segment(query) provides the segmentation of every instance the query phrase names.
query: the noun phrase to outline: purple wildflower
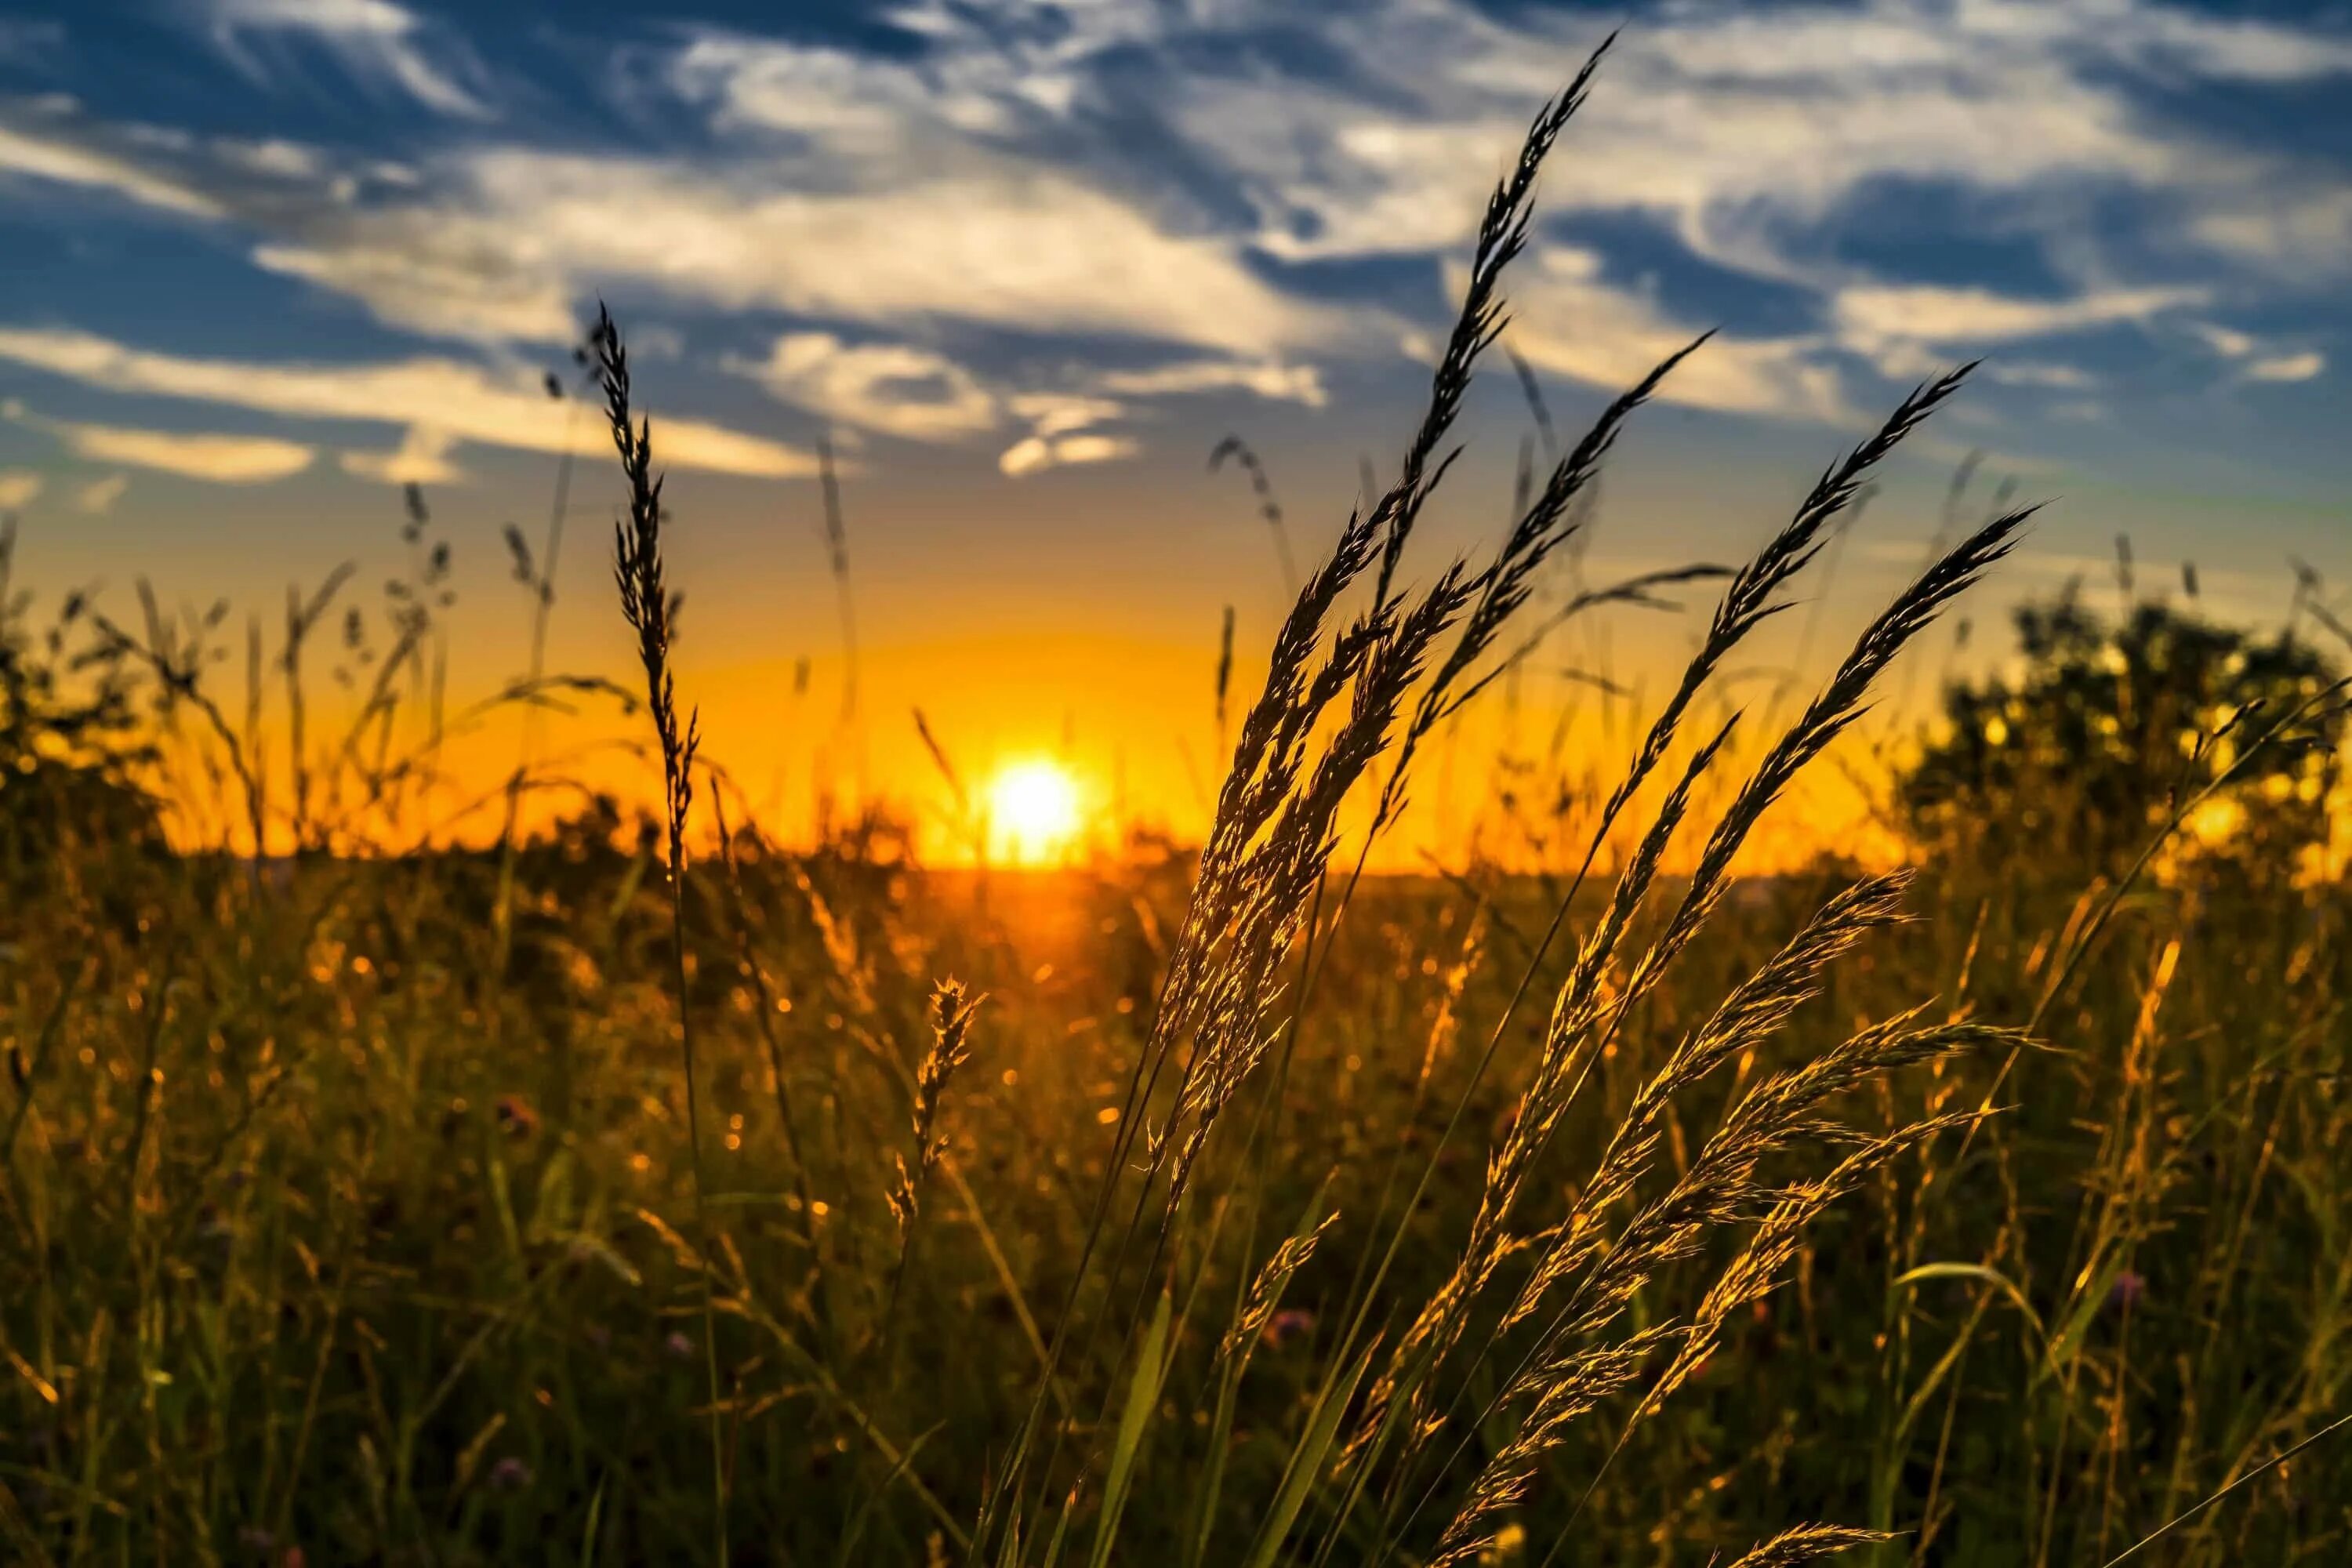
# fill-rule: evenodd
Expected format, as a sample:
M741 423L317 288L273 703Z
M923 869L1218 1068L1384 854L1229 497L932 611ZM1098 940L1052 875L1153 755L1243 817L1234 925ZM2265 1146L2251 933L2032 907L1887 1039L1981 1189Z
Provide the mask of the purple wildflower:
M1271 1348L1279 1349L1295 1339L1302 1339L1313 1331L1317 1322L1317 1315L1309 1310L1294 1308L1278 1310L1267 1321L1263 1338Z
M2111 1284L2106 1299L2106 1307L2116 1310L2126 1310L2136 1306L2146 1293L2147 1282L2137 1271L2126 1268L2118 1272Z

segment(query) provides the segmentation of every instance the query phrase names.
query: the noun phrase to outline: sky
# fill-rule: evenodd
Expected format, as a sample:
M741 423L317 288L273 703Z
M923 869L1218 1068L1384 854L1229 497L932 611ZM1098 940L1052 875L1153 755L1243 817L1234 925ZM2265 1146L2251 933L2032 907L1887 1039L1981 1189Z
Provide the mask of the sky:
M1546 174L1507 333L1566 431L1682 341L1717 329L1634 423L1605 480L1584 563L1591 575L1739 555L1778 523L1814 474L1927 374L1980 356L1977 383L1900 460L1785 658L1818 657L1916 567L1964 463L1975 507L2001 487L2054 503L1980 606L1972 658L1998 658L2000 605L2078 578L2110 584L2118 533L2151 582L2193 560L2209 611L2253 622L2284 610L2291 557L2352 581L2352 7L2107 0L1585 5L1461 0L693 3L667 8L336 0L16 0L0 28L0 508L20 517L20 580L123 603L142 575L169 602L280 614L286 590L355 561L354 605L407 569L402 486L419 486L456 563L442 630L452 700L492 693L526 665L532 613L499 535L510 521L543 552L560 452L583 452L566 514L550 668L625 675L605 536L618 487L570 355L599 300L621 321L670 484L682 679L751 795L803 812L819 783L910 798L939 789L908 710L971 771L1059 751L1094 795L1181 826L1215 770L1212 680L1223 608L1233 605L1244 678L1286 602L1282 552L1315 553L1409 434L1484 196L1537 107L1612 28L1622 35ZM1470 401L1467 453L1432 523L1421 571L1496 535L1530 415L1499 360ZM1691 640L1704 597L1684 616L1631 613L1577 645L1632 687ZM830 576L814 454L828 437L839 457L854 634ZM1205 460L1229 431L1256 449L1285 517L1277 542L1241 472ZM594 715L557 722L590 772L630 769ZM1514 694L1513 724L1577 697L1574 679L1545 668ZM1475 816L1484 774L1465 760L1433 814ZM508 757L510 720L467 742Z

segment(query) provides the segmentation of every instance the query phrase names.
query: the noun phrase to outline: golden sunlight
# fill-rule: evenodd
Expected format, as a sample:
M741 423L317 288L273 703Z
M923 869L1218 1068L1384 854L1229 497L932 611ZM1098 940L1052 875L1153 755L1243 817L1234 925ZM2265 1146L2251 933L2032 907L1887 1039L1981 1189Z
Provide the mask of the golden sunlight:
M996 773L988 792L991 855L1014 865L1041 865L1061 857L1076 843L1082 826L1083 791L1067 768L1050 759L1030 758L1008 763Z

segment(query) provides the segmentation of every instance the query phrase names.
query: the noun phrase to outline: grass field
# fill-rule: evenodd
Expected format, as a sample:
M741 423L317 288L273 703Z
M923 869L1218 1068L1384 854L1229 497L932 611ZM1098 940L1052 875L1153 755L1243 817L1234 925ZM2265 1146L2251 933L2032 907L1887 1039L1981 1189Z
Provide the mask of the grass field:
M2352 1549L2352 898L2321 855L2343 709L2326 660L2284 633L2229 634L2169 612L2044 647L2049 683L1979 709L1888 797L1912 864L1732 874L1773 804L1846 732L1897 658L2007 552L2025 511L1964 526L1800 707L1731 717L1717 679L1752 631L1792 598L1877 465L1959 384L1931 381L1839 464L1751 562L1685 586L1716 605L1688 669L1668 674L1621 755L1579 761L1550 814L1541 871L1469 859L1426 878L1361 873L1363 823L1385 830L1452 715L1507 660L1637 388L1538 479L1494 557L1451 569L1405 553L1474 364L1494 340L1537 169L1577 99L1548 109L1488 210L1459 324L1388 489L1308 572L1261 694L1234 693L1233 766L1207 840L1046 871L921 868L881 817L795 847L765 837L709 763L671 669L659 447L615 328L591 340L625 485L616 572L666 797L644 829L610 809L473 849L362 853L327 834L328 801L391 810L418 782L370 699L343 746L244 724L185 631L127 632L76 605L48 643L4 590L9 687L0 965L0 1554L19 1563L2340 1563ZM167 848L135 784L168 779L213 800L211 844Z

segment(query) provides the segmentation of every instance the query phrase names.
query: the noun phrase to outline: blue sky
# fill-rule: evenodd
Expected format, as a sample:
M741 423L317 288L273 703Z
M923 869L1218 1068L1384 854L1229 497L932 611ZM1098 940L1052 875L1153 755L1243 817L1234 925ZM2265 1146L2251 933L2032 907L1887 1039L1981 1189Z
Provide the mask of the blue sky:
M488 531L543 492L549 452L593 438L538 389L601 296L630 327L678 489L712 519L707 593L733 622L772 612L738 593L761 520L808 511L813 444L829 427L846 454L879 599L896 569L919 622L953 580L1150 619L1154 603L1205 637L1233 562L1267 570L1234 476L1205 476L1200 459L1226 427L1253 432L1312 542L1352 496L1359 453L1389 449L1404 423L1483 195L1534 107L1612 26L1624 35L1546 177L1538 235L1514 282L1511 337L1570 421L1702 327L1720 327L1626 450L1619 541L1718 552L1923 374L1982 354L1982 382L1916 455L1924 496L1966 451L2061 504L2037 541L2047 579L2095 562L2124 530L2259 604L2283 602L2286 554L2349 574L2345 377L2352 363L2352 12L2347 6L1914 0L1609 6L1409 0L1337 5L1134 0L687 5L661 19L604 0L548 7L361 0L19 0L0 26L1 503L24 514L60 574L173 563L205 590L311 569L388 534L389 484L415 480ZM1487 489L1501 485L1524 423L1506 374L1476 404ZM825 621L818 556L796 543L784 602Z
M0 179L15 276L0 356L25 402L101 406L56 384L252 414L328 462L446 481L472 447L532 442L500 394L562 349L601 293L688 362L717 411L731 378L779 406L740 443L680 444L676 463L779 477L798 470L815 419L914 444L988 447L1013 471L1129 452L1136 406L1230 391L1314 405L1337 376L1392 372L1444 319L1444 274L1517 125L1608 25L1630 31L1547 186L1545 228L1519 279L1517 345L1540 369L1575 384L1616 386L1697 325L1722 325L1725 339L1668 388L1670 399L1747 417L1848 422L1952 356L1984 353L2021 448L2100 450L2098 432L2053 440L2049 422L2197 424L2252 408L2294 477L2335 478L2327 438L2352 261L2352 23L2343 8L1906 3L1609 8L1390 0L1360 6L1203 4L709 5L656 24L626 5L407 7L389 0L92 0L24 9L0 30ZM222 449L223 476L248 483L292 453ZM322 422L343 389L386 417ZM421 371L404 397L386 368Z

